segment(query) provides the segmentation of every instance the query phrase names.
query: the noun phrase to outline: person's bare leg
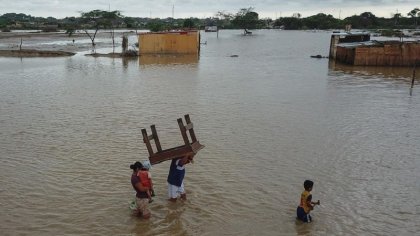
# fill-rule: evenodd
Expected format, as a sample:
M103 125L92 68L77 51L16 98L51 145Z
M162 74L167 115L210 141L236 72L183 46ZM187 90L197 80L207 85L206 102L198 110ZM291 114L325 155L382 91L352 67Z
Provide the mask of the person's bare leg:
M149 203L153 202L152 196L151 195L151 191L149 190L148 189L147 193L149 201Z

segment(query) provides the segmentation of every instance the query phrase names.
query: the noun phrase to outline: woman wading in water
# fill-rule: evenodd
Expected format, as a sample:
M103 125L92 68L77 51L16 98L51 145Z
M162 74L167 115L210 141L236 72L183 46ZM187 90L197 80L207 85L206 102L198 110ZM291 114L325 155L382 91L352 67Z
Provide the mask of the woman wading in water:
M151 214L150 210L148 208L149 201L148 194L149 189L142 184L142 182L137 174L143 166L140 162L135 162L134 164L130 165L130 169L134 170L133 171L131 178L131 183L133 187L136 192L136 202L137 208L139 215L145 219L146 219L150 218Z

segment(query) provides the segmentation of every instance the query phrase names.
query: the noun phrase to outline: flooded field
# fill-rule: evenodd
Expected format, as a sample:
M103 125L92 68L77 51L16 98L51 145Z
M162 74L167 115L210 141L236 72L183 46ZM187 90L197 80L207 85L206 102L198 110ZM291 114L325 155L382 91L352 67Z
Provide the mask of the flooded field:
M331 63L326 59L312 59L310 55L328 55L330 32L317 32L262 30L244 38L240 30L215 33L202 33L201 56L142 57L132 60L85 57L83 52L68 58L0 58L0 230L2 235L389 235L414 235L419 230L420 156L420 84L416 81L410 97L412 68L380 68L352 67ZM153 166L152 171L157 196L151 206L152 218L147 221L136 218L129 210L129 204L135 195L130 183L131 172L129 165L138 160L146 160L148 153L141 136L141 130L155 123L163 148L183 144L176 119L190 113L198 139L206 146L196 157L194 164L187 166L185 184L189 200L172 204L167 201L167 178L169 161ZM305 178L315 181L313 196L322 203L313 212L314 223L304 224L296 221L295 214Z

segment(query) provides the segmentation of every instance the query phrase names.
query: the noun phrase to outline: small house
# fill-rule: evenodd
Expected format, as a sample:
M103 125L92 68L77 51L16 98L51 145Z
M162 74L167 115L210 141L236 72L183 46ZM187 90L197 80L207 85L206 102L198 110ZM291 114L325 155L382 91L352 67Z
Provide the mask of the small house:
M341 34L335 34L331 37L330 54L330 58L342 63L360 66L412 66L420 62L420 42L412 41L400 42L402 41L382 41L370 40L370 37L362 34L354 34L345 33Z
M138 35L139 49L139 55L146 54L198 54L200 47L200 35L199 31L195 30L188 31L176 31L154 32L141 33Z
M330 47L329 58L334 59L336 58L336 50L338 45L343 43L364 42L369 41L370 39L370 35L369 33L359 32L355 33L345 32L336 32L332 34L330 43Z

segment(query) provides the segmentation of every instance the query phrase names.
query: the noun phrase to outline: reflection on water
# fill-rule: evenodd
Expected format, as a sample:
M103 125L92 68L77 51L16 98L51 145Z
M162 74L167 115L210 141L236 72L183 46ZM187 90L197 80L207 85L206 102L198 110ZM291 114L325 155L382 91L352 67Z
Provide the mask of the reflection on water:
M420 94L415 86L412 97L408 93L411 71L398 68L364 68L329 65L327 60L313 60L310 55L328 55L330 34L325 32L255 30L252 37L242 36L242 30L222 30L219 34L203 33L201 38L208 43L202 46L199 58L181 57L140 57L139 61L116 58L95 58L78 55L68 58L0 58L0 231L5 235L277 235L414 235L418 232L420 153ZM130 182L131 171L129 165L138 160L144 160L148 154L141 137L141 129L155 123L163 147L181 146L182 141L176 119L190 113L197 137L206 147L196 157L194 164L187 166L185 184L188 198L186 202L168 203L166 180L170 163L162 163L152 167L156 197L150 206L153 216L148 222L132 216L128 206L134 195ZM305 178L315 181L313 196L322 203L313 211L313 224L303 224L294 220Z
M131 64L137 64L137 61L140 59L137 57L123 57L121 58L122 62L124 68L129 68L127 67Z
M178 54L180 55L172 54L144 54L139 57L139 64L142 65L149 65L156 64L160 65L181 64L191 64L198 63L199 54Z
M412 67L395 67L373 66L355 66L344 64L331 60L330 60L328 64L329 70L330 68L330 73L345 73L359 75L378 76L386 78L408 79L412 77L414 68ZM416 68L417 74L419 73L420 68Z

